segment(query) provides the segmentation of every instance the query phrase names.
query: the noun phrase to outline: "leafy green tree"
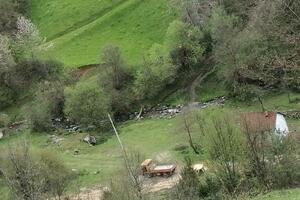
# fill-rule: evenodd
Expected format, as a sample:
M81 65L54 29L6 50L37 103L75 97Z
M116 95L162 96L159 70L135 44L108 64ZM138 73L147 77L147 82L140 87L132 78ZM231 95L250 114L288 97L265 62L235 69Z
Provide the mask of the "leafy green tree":
M61 117L63 115L64 97L64 92L62 84L59 82L45 82L40 84L37 92L36 93L32 105L25 111L28 113L29 119L31 123L31 128L35 131L50 131L52 127L52 119L57 117Z
M151 101L162 89L164 85L163 84L159 76L156 75L151 68L146 63L137 73L135 79L136 77L134 84L134 91L139 101L140 100Z
M111 110L111 101L110 99L97 84L96 82L78 82L74 87L70 87L65 90L65 114L73 120L83 125L93 125L102 128L106 126L108 122L107 119L107 115Z
M109 88L112 89L120 90L124 85L126 81L130 77L125 67L125 64L120 50L118 46L110 45L106 45L102 50L102 52L101 59L103 63L103 67L101 69L101 74L103 74L102 78L101 76L101 81L104 86Z
M111 110L115 113L115 117L119 117L119 115L127 114L130 109L131 104L133 100L132 90L131 85L133 77L132 76L126 67L125 62L120 51L119 47L112 45L106 45L102 50L102 57L101 61L104 62L99 66L98 73L98 81L105 95L110 98L111 104Z
M178 21L173 21L169 26L166 36L165 42L164 44L167 52L169 52L171 59L171 61L176 67L178 69L191 72L195 68L200 66L196 66L202 58L204 53L205 49L201 43L203 37L203 33L197 28L185 23Z

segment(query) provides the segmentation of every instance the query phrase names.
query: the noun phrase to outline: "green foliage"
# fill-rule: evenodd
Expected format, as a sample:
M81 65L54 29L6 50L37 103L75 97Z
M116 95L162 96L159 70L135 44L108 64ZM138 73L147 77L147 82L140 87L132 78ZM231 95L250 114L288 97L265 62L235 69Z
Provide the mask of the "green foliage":
M146 63L142 69L137 72L136 77L134 84L134 89L135 93L139 100L151 101L162 89L163 85L162 81L159 76L154 73L152 68Z
M200 30L182 22L178 21L175 21L170 24L166 34L166 38L163 45L155 44L150 49L143 67L137 72L134 86L135 92L139 99L149 101L156 98L159 93L169 85L173 85L175 81L179 79L182 75L187 76L195 71L199 67L199 63L203 57L205 48L202 46L201 42L203 35Z
M0 112L0 128L3 128L8 126L10 122L10 117L6 114L1 114Z
M70 182L74 177L74 176L71 172L65 165L62 159L59 158L59 156L52 153L48 151L44 151L40 153L40 161L39 161L42 168L42 173L45 177L46 181L46 188L47 192L51 194L51 196L57 197L61 198Z
M23 143L19 143L10 148L7 152L3 153L1 158L0 169L4 176L6 183L9 187L11 194L12 198L16 199L27 200L46 200L49 196L54 197L58 196L60 198L65 190L71 179L71 174L62 161L55 156L49 152L44 152L40 154L36 154L32 152L29 144L25 141L21 142Z
M102 53L102 58L103 64L99 67L97 76L98 78L99 84L106 96L110 97L111 108L115 115L120 115L125 113L129 111L133 100L131 89L132 76L126 67L119 47L112 45L108 45L103 48Z
M288 136L282 137L278 135L274 135L274 131L251 131L246 128L244 132L246 139L247 167L245 168L245 172L249 180L254 178L258 184L251 187L257 187L260 189L280 189L294 186L299 184L300 178L298 171L294 169L299 168L300 164L298 157L296 158L299 153L300 148L298 136L292 133L289 133Z
M63 85L59 82L46 82L41 84L40 83L38 90L32 103L30 107L26 109L31 125L32 130L40 132L43 131L50 131L52 128L52 119L57 117L61 117L63 114L64 96Z
M44 45L45 41L45 40L40 34L38 29L30 20L25 18L26 17L20 16L22 17L18 17L17 24L17 31L14 38L12 48L14 57L17 62L21 61L25 59L31 59L38 54L42 53L44 51L49 47Z
M184 168L181 173L182 178L173 190L171 194L171 199L182 200L180 199L195 200L199 199L200 194L199 191L200 184L197 173L191 168L191 161L190 159L186 159L186 164Z
M217 7L212 10L212 14L209 20L206 28L208 29L212 37L216 42L221 42L228 40L235 36L230 34L234 33L234 30L235 26L236 26L238 21L237 17L230 15L227 14L225 10L220 7Z
M216 171L217 176L219 177L224 187L229 194L234 194L237 188L240 183L241 174L239 170L241 163L245 159L244 154L244 143L242 135L239 129L235 124L235 121L231 118L231 114L218 113L211 117L212 122L206 121L209 125L211 123L212 127L205 125L203 125L208 127L204 128L205 136L209 138L207 140L208 142L207 147L211 158L215 163L217 168Z
M259 93L260 93L258 89L254 86L253 86L246 84L239 84L241 85L236 85L231 94L231 96L240 101L247 102L251 101L258 97L260 97Z
M182 179L177 183L175 187L171 189L170 194L170 199L180 200L184 199L191 200L198 200L202 199L213 200L217 200L222 199L221 188L222 188L221 183L219 180L218 176L208 172L205 172L205 174L199 174L192 169L191 166L192 164L190 159L186 158L186 161L185 166L182 171L181 174Z
M213 9L212 15L208 21L208 29L215 43L214 50L214 56L226 77L227 81L230 86L230 90L236 93L239 85L251 84L268 89L272 88L295 89L297 90L299 86L298 79L300 73L298 67L299 59L293 56L299 49L295 45L295 41L299 39L298 29L294 22L297 17L294 12L299 9L299 5L291 0L289 5L284 1L267 1L269 2L257 1L242 2L234 1L224 1L222 5L224 9L217 7ZM291 23L287 23L286 19L290 19ZM242 10L248 12L242 15Z
M112 45L106 45L102 50L102 52L101 59L103 63L103 67L101 67L101 71L99 73L101 85L108 90L114 89L116 90L120 90L126 86L126 82L130 79L130 76L125 67L125 64L120 51L119 47Z
M16 1L12 0L0 0L0 14L1 12L0 19L0 33L4 32L9 33L16 29L16 25L17 17L19 16L18 7L18 5Z
M269 172L271 177L273 186L272 187L276 189L279 188L293 187L300 184L300 173L298 169L300 165L300 160L296 157L298 157L300 150L299 143L299 139L296 135L292 134L287 137L282 138L274 137L272 143L273 141L272 153L274 154L273 161L278 165L273 166Z
M0 109L2 109L7 108L7 107L12 105L14 102L15 98L15 94L13 90L5 86L1 85L0 88Z
M65 112L67 116L79 123L87 126L90 125L96 125L94 126L105 128L108 122L107 119L107 115L111 110L111 102L109 97L105 95L102 89L98 86L96 82L78 82L74 87L70 87L66 89L65 94L66 98L65 103Z
M201 43L203 36L202 32L197 28L179 21L173 21L169 26L167 31L165 43L166 51L170 53L172 60L173 64L182 70L189 70L195 66L199 62L203 55L205 48Z

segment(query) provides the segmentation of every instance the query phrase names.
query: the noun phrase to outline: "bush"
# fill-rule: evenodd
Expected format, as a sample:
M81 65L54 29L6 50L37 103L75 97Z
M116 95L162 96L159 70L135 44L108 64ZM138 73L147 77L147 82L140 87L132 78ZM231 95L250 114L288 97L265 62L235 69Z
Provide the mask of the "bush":
M0 86L0 109L2 109L7 108L7 107L12 105L14 103L16 96L15 92L10 88L4 86Z
M221 188L222 190L222 185L217 176L208 172L207 172L199 177L199 193L200 197L208 199L218 200L219 199L223 199L222 197Z
M115 113L114 118L121 118L125 113L125 115L130 111L133 100L132 90L131 85L133 77L127 69L120 50L119 47L112 45L106 45L102 50L102 61L103 63L101 67L99 67L98 74L98 80L102 89L106 96L108 96L111 100L111 110Z
M14 198L12 199L33 200L44 200L50 197L56 196L60 197L65 190L65 189L70 182L71 178L69 171L62 162L49 152L40 154L34 154L30 149L30 145L25 141L10 148L1 161L0 166L0 171L2 171L5 178L7 184Z
M155 75L152 69L146 64L137 72L136 77L136 79L134 83L134 91L138 99L139 100L150 101L154 99L163 88L164 86L159 76Z
M181 173L181 175L182 179L179 182L172 190L170 196L171 199L178 200L186 199L187 200L195 200L199 199L200 195L200 193L199 189L200 185L199 178L197 174L191 167L191 161L188 157L186 160L186 164L184 168Z
M8 32L8 33L13 31L16 29L16 25L17 17L19 16L18 9L18 4L13 0L0 0L0 13L2 13L0 16L0 32Z
M105 75L101 79L102 84L106 87L112 88L118 90L122 89L127 81L130 77L130 76L125 67L125 64L120 50L119 47L112 45L106 45L102 50L102 56L103 65L100 76L101 74Z
M60 198L62 196L70 182L74 177L74 176L68 168L64 165L63 161L58 158L58 156L53 154L48 151L44 151L39 155L40 157L40 162L42 173L45 177L46 181L46 191L52 196Z
M10 117L6 114L0 114L0 128L7 127L9 125L10 121Z
M57 79L57 78L61 71L61 64L58 63L54 61L28 60L24 60L15 65L12 72L14 76L14 82L16 82L16 85L22 88L23 88L25 84L26 87L32 83L43 80L48 80Z
M31 123L31 128L35 131L50 131L52 127L52 119L58 117L63 117L64 96L63 85L59 82L46 82L39 85L39 88L35 96L32 105L25 111L28 112L29 119Z
M221 113L219 113L218 116L214 116L212 122L212 128L207 128L207 135L209 143L208 144L208 148L211 159L215 162L217 168L216 173L222 182L225 189L229 194L233 195L241 181L241 174L240 170L241 164L245 158L244 157L244 143L242 135L238 127L234 125L235 123L229 115L228 116Z
M71 87L66 89L65 93L66 99L65 104L65 108L64 110L66 115L70 117L73 120L81 124L86 126L93 125L99 128L107 128L109 122L107 118L107 113L111 112L111 101L109 97L103 93L102 89L98 86L96 82L78 82L75 87Z
M274 133L274 130L264 130L264 127L254 129L252 125L244 118L243 125L243 134L245 135L246 165L244 169L246 178L252 182L251 185L261 190L279 189L298 186L300 182L300 174L298 169L300 166L299 154L300 150L299 140L294 136L298 135L294 133L290 133L286 136L281 136ZM259 125L259 121L255 123Z

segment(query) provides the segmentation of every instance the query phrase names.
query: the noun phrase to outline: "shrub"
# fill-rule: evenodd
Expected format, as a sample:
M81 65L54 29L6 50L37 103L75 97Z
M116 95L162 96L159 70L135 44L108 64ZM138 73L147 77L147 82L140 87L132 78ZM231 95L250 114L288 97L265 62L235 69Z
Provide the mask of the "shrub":
M67 88L65 92L66 99L65 103L65 107L64 111L71 119L81 124L86 126L93 125L99 128L106 128L109 124L107 119L107 115L111 110L111 104L109 96L105 95L102 89L98 86L96 82L79 82L73 87Z
M28 115L31 123L31 128L35 131L47 131L51 130L52 126L52 119L56 117L60 117L63 115L64 97L63 85L59 82L45 82L40 84L38 90L35 95L32 105L25 111L29 113Z
M0 114L0 128L7 127L9 125L10 121L10 117L6 114Z
M220 200L222 199L222 195L221 191L222 189L222 185L218 177L214 174L207 172L206 173L200 176L199 179L199 193L200 197L210 199L216 200L220 199Z
M112 45L106 45L102 50L102 56L103 66L101 69L101 74L99 75L105 75L101 77L101 83L106 87L112 88L118 90L122 89L126 84L125 84L130 77L130 76L125 67L125 64L120 50L119 47Z
M212 160L214 160L217 168L216 174L222 181L224 187L229 194L234 194L241 180L240 166L242 161L244 160L244 152L243 145L244 143L242 135L238 127L234 125L234 122L230 116L219 114L219 116L215 116L212 121L212 128L207 130L209 134L207 134L209 143L208 144L209 153Z
M66 186L70 183L71 177L69 171L65 166L63 162L49 152L44 152L40 154L34 154L30 149L30 145L24 140L21 144L16 144L8 150L1 161L0 166L0 171L2 171L6 181L6 183L15 199L30 200L44 200L51 196L51 197L56 196L60 197L65 190Z
M152 69L146 64L137 72L136 77L134 84L134 91L138 99L139 100L150 101L154 99L162 89L164 86L159 76L155 75Z
M30 84L36 81L47 80L56 79L58 78L61 71L61 64L51 60L47 61L37 60L24 60L16 64L13 68L14 82L18 83L20 84L15 84L20 87L24 87L24 83L25 84L27 88L29 83Z
M111 183L110 190L105 192L104 197L105 200L147 200L148 196L142 191L145 179L140 176L140 164L144 159L138 152L129 153L127 157L126 155L126 160L124 164L123 163L124 168L125 169L121 170L121 174L115 179L112 179Z
M13 0L0 0L0 13L2 13L0 16L0 32L11 32L16 29L16 24L17 18L19 15L18 11L18 7L17 3Z
M70 182L74 177L74 176L68 168L64 165L63 161L58 158L58 156L53 154L48 151L44 151L39 155L40 157L40 162L42 173L44 176L46 180L45 190L52 196L57 197L60 199Z
M199 190L200 184L199 179L197 174L191 167L191 161L188 157L186 160L186 164L184 168L181 173L181 175L182 179L179 182L172 190L170 196L171 199L178 200L186 199L187 200L195 200L199 199L200 195L200 191Z
M14 91L10 88L4 86L0 86L0 109L2 109L6 108L14 103L15 99L15 95L16 95Z

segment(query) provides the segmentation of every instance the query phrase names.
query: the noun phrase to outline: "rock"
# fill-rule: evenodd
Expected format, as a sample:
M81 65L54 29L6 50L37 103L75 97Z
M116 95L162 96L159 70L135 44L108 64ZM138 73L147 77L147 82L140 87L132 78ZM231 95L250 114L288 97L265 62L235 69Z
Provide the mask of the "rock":
M1 140L4 136L4 134L2 130L0 130L0 138Z
M79 149L75 149L74 151L74 155L79 155L79 151L80 153Z
M97 143L96 137L89 135L88 135L84 137L83 140L85 142L92 145L96 145Z
M51 135L50 138L51 143L54 144L58 144L59 145L62 140L63 142L63 138L59 138L59 137L55 135Z

